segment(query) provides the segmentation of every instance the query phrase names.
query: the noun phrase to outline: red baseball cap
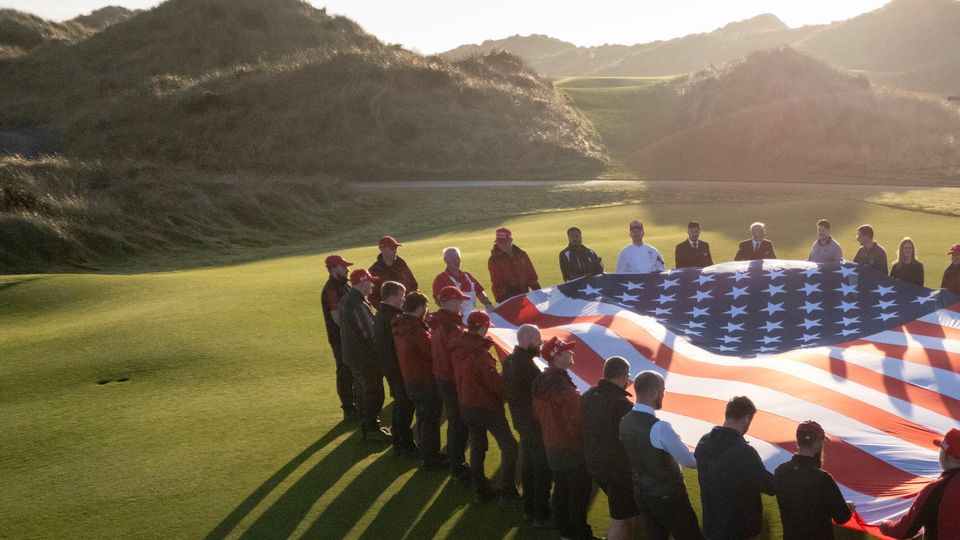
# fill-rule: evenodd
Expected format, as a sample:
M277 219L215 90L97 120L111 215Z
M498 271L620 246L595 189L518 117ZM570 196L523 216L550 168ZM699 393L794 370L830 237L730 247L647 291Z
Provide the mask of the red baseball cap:
M490 321L489 315L482 311L472 311L467 318L467 326L471 329L477 329L486 326L495 326Z
M349 276L349 280L351 284L358 284L358 283L370 281L370 282L374 281L374 277L365 269L361 268L355 270L351 272Z
M394 237L390 236L384 236L379 240L378 247L382 249L383 248L394 248L402 246Z
M960 253L960 244L954 244L950 249L947 254Z
M960 429L954 428L947 432L943 439L937 439L933 441L934 445L941 448L946 454L956 459L960 459Z
M542 345L540 355L546 362L552 362L558 354L564 351L571 350L574 346L574 342L565 342L557 337L553 337L547 342Z
M340 266L350 266L355 263L345 261L341 256L337 255L330 255L325 260L325 264L327 268L332 268Z
M638 228L643 228L643 224L641 221L637 220L632 220L629 225L629 229Z
M796 438L799 443L809 443L825 439L825 433L822 427L815 421L808 420L799 424L796 431Z
M439 302L444 302L452 300L468 300L471 298L464 294L458 287L451 285L442 288L439 292L437 298Z
M506 243L512 240L512 234L510 230L506 228L498 228L496 231L496 243Z

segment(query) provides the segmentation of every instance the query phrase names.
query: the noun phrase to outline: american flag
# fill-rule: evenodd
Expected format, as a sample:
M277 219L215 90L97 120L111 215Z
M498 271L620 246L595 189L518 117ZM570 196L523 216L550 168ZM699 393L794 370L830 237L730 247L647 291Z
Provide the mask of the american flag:
M617 355L629 360L633 373L656 369L667 379L664 409L657 414L670 422L691 448L714 425L722 422L724 404L733 395L749 395L759 410L746 438L759 452L770 472L790 458L795 449L796 424L811 419L823 425L828 437L824 451L824 468L834 476L847 500L855 502L860 516L848 526L877 533L870 525L901 516L924 485L939 476L938 453L931 440L959 425L960 397L960 296L907 284L853 263L819 264L798 261L768 260L718 264L704 269L685 269L653 274L610 274L587 277L513 298L497 308L491 333L504 352L513 348L518 325L537 324L546 340L553 336L576 341L573 375L582 392L600 380L604 358Z

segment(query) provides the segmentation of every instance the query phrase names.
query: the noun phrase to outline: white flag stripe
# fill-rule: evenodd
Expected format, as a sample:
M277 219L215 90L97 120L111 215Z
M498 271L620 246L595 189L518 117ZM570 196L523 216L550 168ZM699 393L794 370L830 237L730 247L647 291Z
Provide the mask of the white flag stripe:
M915 476L934 478L939 477L940 471L932 446L925 449L816 403L748 382L725 380L719 385L715 379L688 376L666 371L641 355L632 347L607 328L589 324L575 324L559 327L574 334L602 357L618 355L626 358L634 370L656 370L664 375L669 392L715 399L725 403L733 395L749 395L759 409L799 423L813 418L821 424L829 434L854 446L891 466ZM696 440L692 441L686 440L687 444L696 444Z
M840 347L823 347L803 350L812 353L828 355L832 358L873 371L879 374L956 399L960 399L960 381L953 372L934 367L907 361L877 353ZM909 404L905 410L910 410L915 405Z
M863 338L865 340L877 343L902 346L917 347L956 354L960 353L960 341L950 339L938 338L892 331L885 331Z
M917 320L960 330L960 313L953 311L944 309L940 309L921 317L917 319Z

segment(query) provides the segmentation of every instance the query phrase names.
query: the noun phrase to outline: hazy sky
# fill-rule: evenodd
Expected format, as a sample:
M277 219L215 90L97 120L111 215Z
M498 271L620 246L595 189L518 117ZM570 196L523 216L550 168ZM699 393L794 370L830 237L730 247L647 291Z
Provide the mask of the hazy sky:
M712 30L728 23L764 13L773 13L792 27L846 19L886 4L890 0L590 0L489 0L468 2L445 0L310 0L317 7L326 6L329 12L348 16L380 39L427 53L441 52L463 44L501 38L516 34L545 34L580 45L598 45L606 43L634 44ZM64 20L106 5L120 5L131 8L148 8L160 3L155 0L0 0L0 6L31 12L48 19Z

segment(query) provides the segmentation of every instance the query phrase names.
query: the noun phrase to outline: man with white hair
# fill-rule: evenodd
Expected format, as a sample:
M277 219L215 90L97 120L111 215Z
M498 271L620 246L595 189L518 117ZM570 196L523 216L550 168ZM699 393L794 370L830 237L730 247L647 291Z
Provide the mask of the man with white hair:
M737 261L743 261L767 259L777 259L771 240L765 239L765 224L761 222L756 222L750 225L751 238L740 242L734 260Z
M445 286L455 286L470 299L464 301L461 308L464 322L472 311L476 310L476 301L479 300L487 310L493 309L493 304L484 293L484 288L474 276L468 272L461 270L461 253L458 247L448 247L443 250L443 259L446 265L445 269L435 277L432 287L433 298L438 301L439 293Z

